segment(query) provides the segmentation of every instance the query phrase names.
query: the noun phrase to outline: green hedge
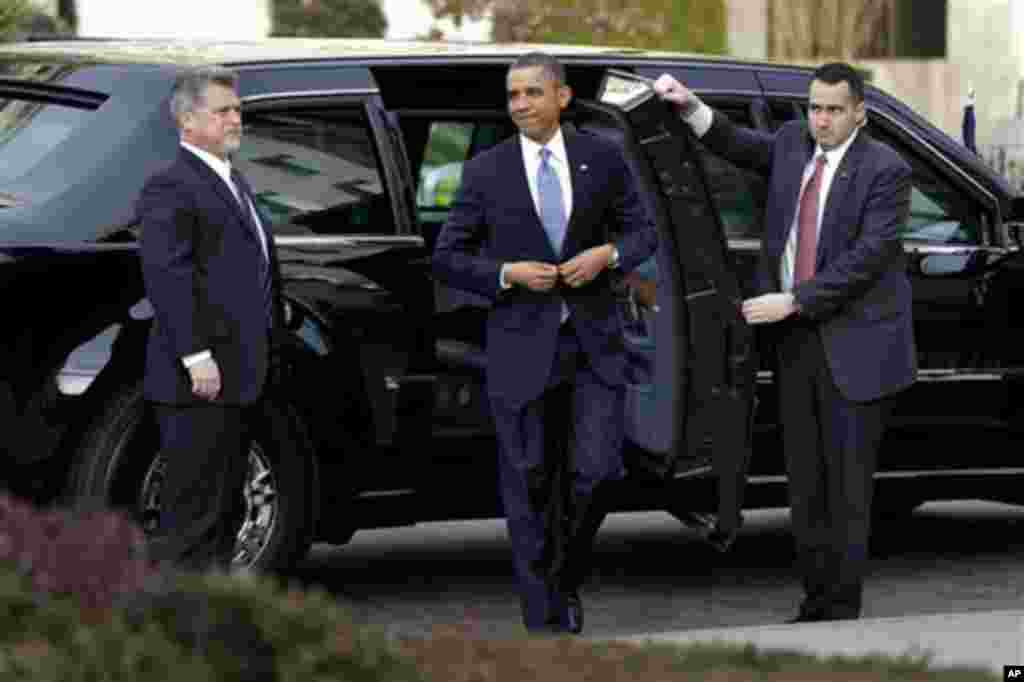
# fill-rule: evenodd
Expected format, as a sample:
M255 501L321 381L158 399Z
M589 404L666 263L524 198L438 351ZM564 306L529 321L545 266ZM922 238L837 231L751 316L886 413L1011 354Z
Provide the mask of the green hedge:
M349 613L323 592L288 589L269 578L252 575L183 574L147 560L143 533L125 516L99 509L41 511L15 498L0 494L0 655L0 680L103 681L147 682L161 680L196 682L231 680L349 680L353 682L422 679L412 663L398 655L380 632L355 625Z
M220 682L227 680L345 680L353 682L422 680L413 663L399 655L381 632L354 624L349 614L323 592L286 589L266 578L214 575L169 577L165 587L121 600L114 608L89 609L81 607L73 596L39 597L24 578L8 568L0 571L0 603L7 616L0 621L0 680L27 680L137 682L184 680L191 682Z

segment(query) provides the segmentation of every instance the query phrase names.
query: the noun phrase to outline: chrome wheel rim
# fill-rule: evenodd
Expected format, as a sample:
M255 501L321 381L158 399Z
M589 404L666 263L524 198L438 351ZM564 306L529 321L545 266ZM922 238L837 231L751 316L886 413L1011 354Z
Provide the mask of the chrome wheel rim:
M278 523L278 487L275 475L264 449L257 443L252 443L248 457L248 469L243 491L245 512L238 534L232 563L237 566L250 566L256 563L265 552ZM166 458L157 454L146 473L142 483L138 508L142 527L148 536L157 532L159 523L161 495L166 469Z

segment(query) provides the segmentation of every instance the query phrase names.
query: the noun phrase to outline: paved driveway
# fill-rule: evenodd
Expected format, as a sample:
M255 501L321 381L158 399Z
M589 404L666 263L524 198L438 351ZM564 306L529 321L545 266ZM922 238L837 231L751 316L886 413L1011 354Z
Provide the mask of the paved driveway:
M740 538L728 554L717 555L672 517L661 513L616 514L607 520L598 537L595 578L584 589L589 637L612 637L706 628L777 624L794 614L801 590L791 571L792 552L786 511L750 511ZM425 632L436 623L470 622L484 635L513 635L521 633L504 523L495 521L423 524L415 527L359 532L346 547L317 546L298 571L300 579L321 584L354 609L360 619L401 634ZM882 617L1024 608L1024 508L980 502L930 503L903 520L887 522L876 534L875 554L866 588L865 617Z

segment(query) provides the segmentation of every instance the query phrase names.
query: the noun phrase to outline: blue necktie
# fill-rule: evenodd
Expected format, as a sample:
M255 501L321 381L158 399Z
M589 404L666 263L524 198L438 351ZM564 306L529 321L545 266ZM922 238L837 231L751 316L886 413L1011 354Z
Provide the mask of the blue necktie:
M566 231L566 216L561 183L556 170L550 163L551 151L544 146L540 151L541 161L537 174L537 187L541 219L548 238L557 256L561 254Z
M542 224L556 255L560 258L566 231L566 218L561 184L557 172L550 163L551 151L543 146L540 151L541 161L537 174L537 188ZM561 306L561 316L560 320L563 324L568 318L570 313L568 306L563 299Z

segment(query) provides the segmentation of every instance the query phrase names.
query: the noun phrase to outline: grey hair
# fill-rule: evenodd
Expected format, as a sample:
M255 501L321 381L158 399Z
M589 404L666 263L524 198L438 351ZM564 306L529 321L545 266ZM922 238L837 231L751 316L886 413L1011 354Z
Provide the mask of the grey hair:
M510 71L515 69L535 67L541 67L547 77L555 81L556 85L566 85L566 79L564 67L558 59L544 52L531 52L522 55L516 59L514 63L510 66Z
M203 66L190 69L178 75L172 89L170 103L170 110L176 124L180 125L181 116L196 111L204 102L207 89L212 83L237 91L238 75L233 70L218 66Z

